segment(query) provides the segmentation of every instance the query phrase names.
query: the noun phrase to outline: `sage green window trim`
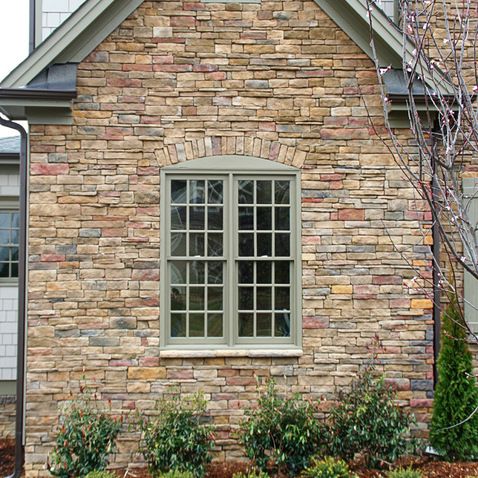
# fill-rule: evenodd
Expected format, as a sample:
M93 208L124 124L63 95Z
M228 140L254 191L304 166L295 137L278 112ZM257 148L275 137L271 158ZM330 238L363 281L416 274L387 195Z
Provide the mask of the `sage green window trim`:
M254 349L274 352L280 349L297 353L301 342L301 268L300 171L293 167L253 157L229 155L203 158L166 167L161 170L161 253L160 296L161 300L160 343L162 350L242 350ZM202 270L207 271L210 263L218 271L216 262L223 262L223 279L217 279L218 286L223 288L222 309L218 308L223 315L223 334L219 337L208 337L209 306L220 302L209 301L209 289L217 287L205 274L204 282L191 282L191 267L203 262L207 264ZM253 321L253 334L245 337L244 327L239 337L239 264L253 270L253 283L240 285L254 295L254 310L244 310L254 318L245 317L245 321ZM247 236L254 235L254 251L246 256L239 253L239 213L246 209L256 228L242 232ZM210 229L209 209L217 206L223 209L222 228L217 234L223 234L222 255L208 255L218 253L209 245L209 236L217 231ZM255 199L261 187L268 191L270 202L238 204L239 182L249 187L251 183ZM223 181L223 203L211 205L209 198L211 184ZM191 337L191 315L195 315L194 320L203 317L200 337ZM289 203L276 204L274 198L279 188L285 188ZM257 283L260 265L270 263L267 267L270 279ZM290 250L287 255L283 245L279 247L282 255L274 256L281 238L288 236ZM203 191L203 203L192 202L192 190L196 191L199 183ZM202 306L191 308L190 292L192 288L199 294L199 302ZM277 263L283 277L288 277L289 283L275 282L274 272ZM203 236L201 244L202 255L195 255L199 250L190 236L197 235L196 231ZM259 238L265 238L271 252L260 255ZM191 219L193 208L201 219L195 222ZM276 302L274 298L279 291L284 296ZM186 277L186 282L182 279L176 284L176 277ZM249 239L240 251L252 244ZM265 227L259 221L265 216Z
M5 198L0 198L0 218L4 216L4 215L9 217L9 224L3 224L0 220L0 265L8 264L8 275L0 278L0 286L17 286L18 282L18 258L19 242L19 223L15 226L12 222L15 216L18 221L19 219L19 207L18 200ZM8 232L9 238L5 241L2 240L3 235ZM8 257L3 259L4 250L7 250ZM16 232L16 242L12 240L14 232ZM16 249L16 260L12 255L15 251Z
M464 271L464 300L465 318L473 333L478 333L478 280L468 272ZM463 185L464 203L467 210L468 217L472 225L476 228L478 228L478 178L463 178ZM475 235L478 236L478 229L475 229Z

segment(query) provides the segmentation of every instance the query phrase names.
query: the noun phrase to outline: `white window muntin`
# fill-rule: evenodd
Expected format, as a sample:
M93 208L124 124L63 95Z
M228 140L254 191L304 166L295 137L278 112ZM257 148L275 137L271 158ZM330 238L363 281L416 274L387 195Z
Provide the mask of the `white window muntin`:
M301 324L300 315L301 311L300 292L301 277L300 250L300 209L299 172L296 168L260 159L240 156L224 156L205 158L163 168L161 175L162 192L161 201L161 282L160 288L161 298L160 342L163 348L189 348L202 349L228 347L251 347L267 348L279 346L296 346L300 344L301 336ZM171 181L175 179L220 179L224 180L224 254L225 267L223 304L224 308L224 336L220 339L216 338L212 339L202 337L197 339L171 337L169 278L170 247L168 235L170 234L170 213ZM237 249L238 209L233 185L243 179L265 180L286 179L290 181L290 242L291 252L289 257L281 257L281 260L291 259L290 278L290 337L239 337L237 308L239 288L237 282L238 272Z

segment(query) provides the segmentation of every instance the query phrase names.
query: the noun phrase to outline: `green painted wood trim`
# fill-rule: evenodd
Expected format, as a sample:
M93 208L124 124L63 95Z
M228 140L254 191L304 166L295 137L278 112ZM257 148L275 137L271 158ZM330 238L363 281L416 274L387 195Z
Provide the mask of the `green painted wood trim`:
M14 396L16 393L16 381L0 381L0 396L3 395Z
M9 88L17 88L25 86L42 71L50 65L59 62L79 62L86 56L144 1L142 0L88 0L61 25L1 82L0 87Z
M370 45L370 37L369 20L367 16L367 6L365 0L315 0L318 5L333 19L373 61L373 54ZM372 8L372 24L376 42L378 59L381 66L391 65L397 68L402 68L403 36L400 31L380 8ZM451 84L437 68L431 72L423 65L419 65L424 72L425 80L430 87L439 88L442 94L453 94L454 90ZM410 58L415 46L410 42L406 42L405 49Z
M478 280L469 273L465 271L464 278L464 301L465 317L473 333L478 333ZM472 224L477 225L478 223L478 178L463 178L463 191L469 219Z

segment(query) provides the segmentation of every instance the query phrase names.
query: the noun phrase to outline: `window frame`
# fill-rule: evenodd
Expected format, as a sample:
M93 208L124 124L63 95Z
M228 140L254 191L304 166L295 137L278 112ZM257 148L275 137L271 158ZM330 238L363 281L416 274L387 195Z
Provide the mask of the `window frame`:
M211 156L163 167L160 173L160 349L171 350L270 349L299 349L302 341L302 310L301 211L300 170L291 166L250 156L225 155L221 156ZM224 338L211 339L205 338L192 339L187 337L171 339L170 334L169 261L169 242L170 224L169 209L171 205L170 185L172 179L198 179L207 179L227 178L224 189L224 260L224 305ZM237 252L238 234L230 231L238 231L238 206L235 202L236 195L235 186L240 179L252 179L267 180L282 179L286 177L291 181L290 208L291 254L289 259L292 264L290 306L291 322L290 337L239 337L237 315L234 311L234 304L238 303L237 271L239 259Z
M4 211L7 212L12 213L16 212L19 213L19 204L18 200L11 198L2 197L0 200L0 212ZM0 277L0 286L18 286L19 276L15 277ZM20 241L18 244L18 249L20 249ZM19 269L19 259L17 262ZM11 265L11 260L7 262ZM18 229L20 233L20 226ZM9 264L9 269L11 266Z

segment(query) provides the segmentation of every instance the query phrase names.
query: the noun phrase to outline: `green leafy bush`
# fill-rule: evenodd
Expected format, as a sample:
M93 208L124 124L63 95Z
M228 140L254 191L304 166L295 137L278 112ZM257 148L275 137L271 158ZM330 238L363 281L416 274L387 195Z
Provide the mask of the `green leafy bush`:
M246 411L247 419L241 423L240 440L244 447L247 455L260 470L267 471L269 463L274 467L291 475L297 474L308 465L311 456L316 453L322 437L323 428L314 416L315 410L314 406L297 395L290 398L282 398L277 393L274 382L270 381L265 392L260 395L257 408Z
M352 385L351 390L339 395L340 403L330 411L328 441L326 446L328 454L339 457L347 461L352 460L357 453L362 456L368 466L380 466L385 462L392 463L400 456L410 451L413 443L408 439L410 428L414 421L414 417L397 406L394 402L396 395L392 389L386 385L383 376L374 378L374 368L371 366L364 370L358 378Z
M194 478L194 476L192 472L188 471L183 471L174 470L160 474L160 478Z
M158 415L154 417L140 420L140 424L142 432L142 444L141 448L151 474L155 478L171 470L175 472L190 472L196 477L204 476L206 464L211 461L210 451L213 446L211 427L202 423L206 410L206 403L202 395L197 394L189 399L181 400L178 395L174 395L169 399L163 399L158 402Z
M347 464L345 461L336 459L331 457L327 457L321 460L317 459L314 459L311 465L303 471L302 476L305 478L355 478L356 475L351 473Z
M258 470L254 469L245 473L243 472L234 473L232 477L233 478L269 478L269 477L268 473L261 470Z
M83 478L90 472L104 470L108 464L108 456L115 451L115 443L121 428L121 419L115 418L98 408L97 399L85 393L78 399L72 402L64 411L60 419L60 429L56 439L56 445L49 458L48 469L52 475L62 478Z
M478 391L472 367L472 358L467 341L467 333L464 321L456 302L452 302L444 312L441 339L441 348L437 364L438 380L435 392L432 419L430 429L430 441L432 445L445 459L452 460L478 459Z
M105 471L93 471L87 474L86 477L87 478L118 478L116 474L111 472Z
M417 470L413 470L413 469L409 467L410 468L399 468L395 470L391 471L387 474L387 478L422 478L422 476L421 472Z

